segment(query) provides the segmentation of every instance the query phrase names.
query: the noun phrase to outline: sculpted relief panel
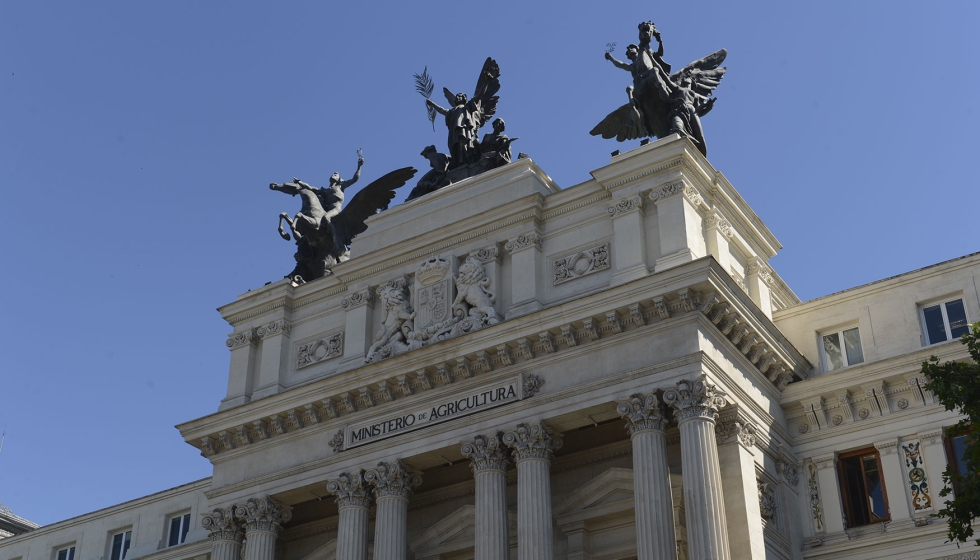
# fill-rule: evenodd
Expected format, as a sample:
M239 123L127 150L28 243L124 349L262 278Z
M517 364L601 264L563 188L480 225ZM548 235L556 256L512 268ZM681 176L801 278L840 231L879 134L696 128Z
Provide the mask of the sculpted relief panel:
M377 291L383 311L382 324L366 356L365 363L372 363L441 341L446 340L499 323L502 319L494 308L495 296L480 257L475 254L467 257L454 277L452 262L440 256L433 257L420 264L416 271L414 282L414 294L409 293L408 280L404 278L390 281L378 287Z

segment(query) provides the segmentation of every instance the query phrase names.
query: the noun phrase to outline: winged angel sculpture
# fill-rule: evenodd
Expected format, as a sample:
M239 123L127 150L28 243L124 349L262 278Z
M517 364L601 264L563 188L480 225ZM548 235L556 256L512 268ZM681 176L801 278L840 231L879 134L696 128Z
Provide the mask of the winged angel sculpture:
M298 247L295 254L296 266L288 276L296 283L303 283L328 275L332 266L349 259L349 246L354 237L367 229L365 220L374 214L387 209L397 190L416 174L416 169L408 167L392 171L358 191L343 210L344 190L356 182L360 175L363 158L359 157L357 173L349 180L343 180L337 172L332 175L328 187L316 188L298 179L281 184L271 183L268 188L294 196L299 195L302 200L302 209L291 219L286 211L280 214L279 235L287 241L291 239L290 233L284 231L283 220L287 223Z
M675 133L690 139L705 156L706 147L700 119L712 109L716 99L710 96L726 72L726 67L720 67L727 55L727 50L721 49L686 66L678 72L670 73L671 67L663 59L663 45L660 34L652 22L639 23L639 44L627 46L626 55L630 62L618 61L608 51L605 56L617 67L630 72L633 77L633 85L627 87L628 102L605 117L590 133L607 139L616 138L619 142L653 136L660 138ZM650 46L654 37L659 44L656 52Z

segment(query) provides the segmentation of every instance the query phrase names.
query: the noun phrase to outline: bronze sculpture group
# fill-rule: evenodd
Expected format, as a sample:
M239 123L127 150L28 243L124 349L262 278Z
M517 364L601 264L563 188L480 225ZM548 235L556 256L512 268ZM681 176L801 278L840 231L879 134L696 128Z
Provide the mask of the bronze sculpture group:
M639 23L639 44L630 44L626 51L627 62L618 60L607 50L605 57L617 67L632 74L632 83L627 89L628 102L605 117L590 133L621 141L678 134L689 139L706 156L706 148L700 119L712 109L716 99L711 96L727 69L721 66L728 52L722 49L692 63L675 73L664 59L662 37L652 22ZM286 240L293 239L297 246L295 256L296 266L288 276L296 285L329 275L331 267L349 258L349 246L354 237L367 229L365 219L388 208L398 189L407 183L418 171L408 166L391 172L361 189L344 208L344 191L359 179L364 160L359 151L358 168L350 180L343 180L337 172L331 176L327 187L317 188L297 179L281 184L271 183L270 189L302 197L302 209L292 218L285 212L280 214L279 233ZM429 161L430 170L422 176L407 198L406 202L460 181L508 164L512 161L511 143L518 139L506 136L504 120L499 118L492 121L492 131L479 139L479 130L495 116L498 102L500 69L495 59L487 58L482 68L472 97L443 88L449 107L445 108L428 99L433 87L427 72L417 75L430 117L440 114L446 119L448 154L440 153L434 145L427 146L420 154ZM655 38L658 44L657 51L650 47ZM288 224L290 232L285 231L283 221Z

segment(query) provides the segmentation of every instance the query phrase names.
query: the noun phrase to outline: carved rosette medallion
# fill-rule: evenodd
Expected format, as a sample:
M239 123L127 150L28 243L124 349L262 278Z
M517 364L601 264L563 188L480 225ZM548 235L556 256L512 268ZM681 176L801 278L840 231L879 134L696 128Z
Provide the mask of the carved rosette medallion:
M326 487L328 491L336 496L336 503L340 509L351 507L369 508L371 500L371 490L365 479L365 472L362 468L351 472L343 472L337 478L328 480Z
M775 492L775 489L771 487L769 483L757 481L761 517L769 522L775 517L777 504Z
M365 289L365 290L358 291L351 293L341 301L341 305L344 309L348 310L365 305L369 304L373 302L373 293L369 290Z
M299 346L297 358L297 367L302 368L322 361L341 356L343 352L344 332L339 332Z
M505 249L511 253L515 253L530 248L535 248L540 249L542 242L541 236L535 232L531 232L517 236L515 239L508 241L505 245Z
M244 536L244 526L241 520L234 516L234 506L230 506L222 509L216 509L209 513L203 514L201 522L201 526L209 531L212 542L217 541L227 541L240 542Z
M604 244L553 260L553 283L555 285L610 268L609 256L609 243Z
M474 474L490 471L506 471L508 463L507 452L499 432L495 432L486 436L477 436L473 441L462 444L461 453L470 460L470 465Z
M245 520L246 532L261 531L270 532L278 534L281 529L281 524L288 522L292 518L291 507L285 505L270 496L265 496L261 498L251 498L243 505L238 505L235 510L235 516Z
M256 334L254 329L250 329L243 331L231 334L226 342L226 345L231 351L241 347L255 344L257 340Z
M291 330L290 324L284 320L278 320L259 327L256 330L257 335L261 338L265 338L269 336L280 334L288 336Z
M719 390L705 378L703 377L694 381L684 380L677 383L677 389L672 389L665 392L663 397L665 402L673 408L678 421L681 422L698 417L714 421L717 412L727 404L725 393Z
M503 435L503 442L512 449L515 460L519 462L523 460L534 459L549 461L554 452L562 447L561 434L557 433L542 421L529 424L525 423L518 424L514 431L508 432Z
M638 194L637 196L628 197L618 201L607 209L611 217L615 218L642 209L642 200Z
M404 463L399 459L389 462L380 462L375 469L367 470L364 474L365 480L375 488L376 498L393 497L407 499L411 496L413 488L422 483L420 473L416 473L412 467Z
M664 406L657 397L655 392L651 392L649 395L635 394L626 400L620 401L617 407L617 411L626 421L626 426L630 436L642 431L651 431L664 432L667 423L666 410Z

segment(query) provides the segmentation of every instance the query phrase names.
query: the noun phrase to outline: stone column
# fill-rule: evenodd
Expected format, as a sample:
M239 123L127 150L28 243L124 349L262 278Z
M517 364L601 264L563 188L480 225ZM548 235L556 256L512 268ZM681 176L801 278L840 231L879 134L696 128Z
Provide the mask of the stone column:
M374 560L406 560L408 555L407 530L407 512L408 500L413 488L421 484L421 477L408 465L397 459L389 463L382 462L374 469L365 472L364 477L374 488L377 507L375 525Z
M373 337L371 332L371 316L373 311L374 291L369 288L357 290L352 290L346 298L340 302L345 311L345 338L343 363L355 362L360 365L365 357L371 341Z
M663 405L654 392L648 395L636 394L629 399L619 403L617 410L624 418L632 441L635 515L638 560L676 560L676 543L673 519L673 509L669 470L666 453L665 417Z
M371 499L370 489L365 481L363 470L357 470L352 473L343 472L335 479L329 480L327 484L327 490L337 496L336 500L339 510L339 516L336 560L368 560L368 550L369 511Z
M746 271L746 283L749 295L760 308L766 316L771 318L772 314L772 307L770 286L773 282L772 271L765 261L757 257L753 257L749 261Z
M708 254L714 256L725 272L731 274L732 261L731 252L729 241L734 235L734 231L730 222L715 209L709 212L706 216L704 221L706 250Z
M471 461L470 465L475 477L475 560L496 560L509 558L508 514L506 489L507 483L507 468L506 449L503 444L499 433L495 432L486 436L477 436L473 442L464 443L461 448L461 453Z
M655 264L655 273L695 260L707 254L702 229L702 219L699 213L699 208L704 205L703 199L697 189L681 178L652 190L649 196L656 206L661 254Z
M715 438L715 413L727 403L723 394L703 376L693 381L683 380L677 383L677 388L664 392L664 400L673 407L679 424L682 461L682 472L689 552L692 559L729 560L730 556L719 459Z
M944 497L938 496L942 486L942 474L947 467L948 460L946 456L942 429L919 432L918 437L921 443L921 447L928 473L932 475L930 479L933 483L933 505L936 511L947 507L949 501L955 497L951 494ZM925 402L931 404L931 393Z
M716 425L716 432L721 473L726 523L729 530L729 545L732 558L766 558L763 518L760 503L760 492L753 449L756 443L756 427L735 409L722 414Z
M826 544L847 540L847 536L844 529L844 520L837 473L837 463L838 459L837 452L812 458L812 462L816 465L816 475L822 508L823 522L826 534L822 536L822 541Z
M291 519L291 508L268 496L256 499L250 499L243 505L237 506L235 512L236 516L245 520L246 540L244 560L275 560L276 539L281 529L281 524L287 522Z
M229 334L226 344L231 353L229 376L226 397L219 406L219 411L239 406L250 402L254 383L258 337L254 328Z
M542 421L530 424L520 423L514 431L503 434L503 442L512 448L518 471L518 560L550 560L554 559L550 479L550 463L553 452L562 446L562 438Z
M285 389L282 382L289 367L290 350L291 346L289 338L291 326L287 320L281 319L261 326L256 329L256 334L261 338L261 347L260 360L256 377L257 379L252 395L255 400L276 394Z
M874 446L879 452L881 467L881 480L889 500L887 505L891 520L888 528L906 528L914 526L914 518L908 496L908 484L906 480L904 461L899 450L898 440L893 438L885 441L874 442Z
M244 534L244 528L240 519L234 517L234 506L225 508L212 510L214 512L203 514L201 525L209 531L212 543L211 560L239 560Z

